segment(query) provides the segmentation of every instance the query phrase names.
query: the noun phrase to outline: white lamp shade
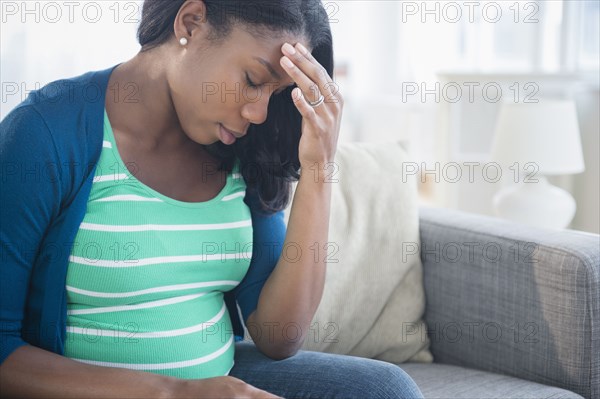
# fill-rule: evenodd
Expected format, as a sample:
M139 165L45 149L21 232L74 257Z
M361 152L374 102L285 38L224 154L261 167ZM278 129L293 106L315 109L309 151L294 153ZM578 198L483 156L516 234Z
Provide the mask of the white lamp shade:
M568 100L540 99L539 103L502 103L496 125L492 150L492 159L502 165L512 165L518 161L521 171L526 163L533 162L539 166L538 172L544 175L581 173L585 169L575 106L573 102Z

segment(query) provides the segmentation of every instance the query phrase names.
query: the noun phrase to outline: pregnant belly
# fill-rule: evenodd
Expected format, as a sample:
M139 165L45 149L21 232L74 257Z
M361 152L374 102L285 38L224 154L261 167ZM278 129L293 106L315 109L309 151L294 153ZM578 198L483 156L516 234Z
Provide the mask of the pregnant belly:
M234 352L235 348L233 330L229 314L221 292L187 298L180 298L180 302L149 307L139 303L138 308L120 309L102 309L96 313L89 313L99 309L88 309L70 310L67 319L67 333L65 345L65 356L80 361L98 366L117 367L150 372L181 378L193 379L208 378L227 375L233 364Z

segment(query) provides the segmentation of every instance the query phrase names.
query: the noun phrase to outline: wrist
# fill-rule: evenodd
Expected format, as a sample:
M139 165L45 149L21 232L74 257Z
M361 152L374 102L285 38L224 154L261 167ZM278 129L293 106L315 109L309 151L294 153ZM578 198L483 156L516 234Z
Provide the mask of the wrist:
M337 168L334 162L314 162L311 164L301 165L300 172L300 179L302 180L311 181L315 183L332 183L337 182L336 176L337 174Z
M184 386L186 380L181 379L173 377L166 376L162 376L157 382L157 397L161 399L171 399L181 397L182 390L184 390Z

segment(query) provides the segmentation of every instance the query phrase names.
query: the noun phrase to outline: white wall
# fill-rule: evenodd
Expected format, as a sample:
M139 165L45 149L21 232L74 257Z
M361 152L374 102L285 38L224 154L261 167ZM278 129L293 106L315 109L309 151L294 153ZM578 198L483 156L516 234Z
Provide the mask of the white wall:
M2 25L0 37L0 65L2 88L0 119L5 117L12 108L25 99L30 91L37 89L54 80L76 76L88 71L104 69L129 59L137 53L140 47L135 36L141 10L141 0L134 1L89 1L85 2L3 1L0 5L2 12Z

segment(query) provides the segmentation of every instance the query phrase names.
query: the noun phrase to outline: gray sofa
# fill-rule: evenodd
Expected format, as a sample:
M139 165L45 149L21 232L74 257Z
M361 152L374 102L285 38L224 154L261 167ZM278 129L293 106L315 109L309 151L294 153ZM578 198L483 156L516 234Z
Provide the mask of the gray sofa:
M600 398L600 235L569 230L556 231L529 227L495 218L439 208L420 207L421 258L423 262L426 299L425 319L434 363L405 363L399 364L418 384L426 398Z

